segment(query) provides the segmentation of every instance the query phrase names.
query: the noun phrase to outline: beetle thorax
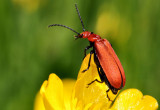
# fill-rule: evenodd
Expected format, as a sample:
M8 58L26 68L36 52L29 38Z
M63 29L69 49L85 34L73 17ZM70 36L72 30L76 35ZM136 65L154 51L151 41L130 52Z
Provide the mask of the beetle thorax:
M91 32L86 31L81 33L82 38L87 38L90 42L94 42L102 38L100 36L95 34Z

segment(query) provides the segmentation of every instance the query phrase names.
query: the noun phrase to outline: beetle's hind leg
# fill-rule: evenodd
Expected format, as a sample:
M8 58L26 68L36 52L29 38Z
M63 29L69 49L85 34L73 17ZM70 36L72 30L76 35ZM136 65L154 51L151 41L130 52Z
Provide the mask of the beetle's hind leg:
M111 100L108 94L108 93L110 89L109 88L106 92L108 100L113 102L113 100Z

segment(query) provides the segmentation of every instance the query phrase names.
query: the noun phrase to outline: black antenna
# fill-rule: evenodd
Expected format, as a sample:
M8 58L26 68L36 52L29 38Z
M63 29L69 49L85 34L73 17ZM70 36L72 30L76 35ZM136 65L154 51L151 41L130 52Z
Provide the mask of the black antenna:
M79 17L82 25L83 31L85 31L84 25L81 17L78 9L77 4L75 4L75 7Z
M50 25L47 27L58 26L64 27L74 32L75 34L76 32L79 36L81 34L71 28L67 26L60 24L53 24L51 25Z

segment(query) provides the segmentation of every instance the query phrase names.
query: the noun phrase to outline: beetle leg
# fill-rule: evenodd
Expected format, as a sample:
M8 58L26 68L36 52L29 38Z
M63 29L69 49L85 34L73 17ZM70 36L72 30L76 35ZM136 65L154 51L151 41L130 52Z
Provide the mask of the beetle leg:
M95 81L99 83L103 83L103 81L98 81L100 80L96 79L94 80L88 84L87 84L88 86L87 85L87 89L89 86L90 85L95 82Z
M106 91L108 100L113 102L108 95L108 93L110 89L109 89Z
M86 56L86 51L92 47L94 46L89 45L91 46L87 46L84 51L84 57L83 60Z
M88 70L90 66L91 56L93 53L93 51L91 51L90 54L90 56L87 69L86 69L81 72L84 72Z
M108 93L110 89L109 88L106 92Z

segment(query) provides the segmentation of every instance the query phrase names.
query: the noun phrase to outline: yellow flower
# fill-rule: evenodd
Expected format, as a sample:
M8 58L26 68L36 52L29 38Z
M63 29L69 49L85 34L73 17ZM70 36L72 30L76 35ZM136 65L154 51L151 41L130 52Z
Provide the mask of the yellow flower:
M17 6L19 6L26 10L28 12L33 12L37 11L37 10L40 6L45 4L47 1L45 0L12 0L13 3Z
M101 83L95 82L90 85L87 85L95 79L101 80L100 79L93 59L93 55L92 57L90 69L84 73L82 73L82 70L86 69L88 65L89 55L87 55L83 62L80 70L78 76L77 81L69 79L64 80L62 81L57 75L53 73L49 75L49 79L45 81L44 82L41 87L40 92L41 95L38 94L36 99L35 102L35 106L34 110L89 110L108 110L106 109L113 110L126 110L131 109L131 110L135 109L140 110L138 109L147 110L153 110L158 109L158 104L156 100L152 97L147 95L145 97L139 90L135 89L129 89L125 90L118 95L116 99L115 99L117 94L115 95L110 91L107 93L108 88L105 83ZM109 101L111 100L115 100L116 101ZM108 97L111 99L109 100Z
M116 41L117 44L122 45L126 43L130 37L132 30L131 22L126 18L124 16L120 16L119 12L118 11L115 6L111 4L109 5L103 4L100 9L101 10L99 14L97 22L95 28L96 33L102 37L102 38L107 37L111 37L112 40Z
M34 106L34 110L45 110L45 108L43 102L42 96L39 91L36 96Z

